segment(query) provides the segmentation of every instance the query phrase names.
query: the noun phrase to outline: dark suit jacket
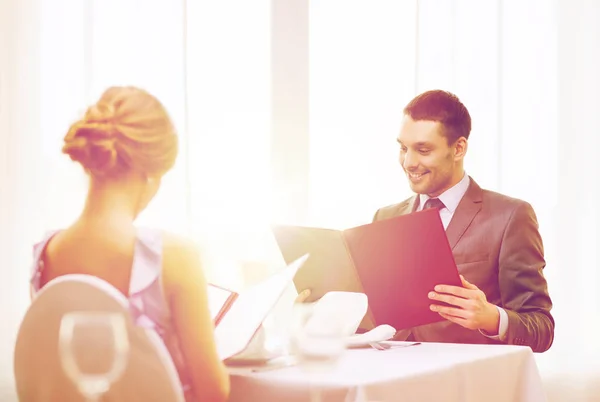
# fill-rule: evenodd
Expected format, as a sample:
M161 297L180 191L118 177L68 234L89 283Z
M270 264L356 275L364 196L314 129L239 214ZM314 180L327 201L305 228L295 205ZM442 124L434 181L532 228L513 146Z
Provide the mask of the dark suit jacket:
M547 284L542 271L545 266L542 240L538 230L538 224L533 208L526 202L482 189L470 178L469 188L460 202L446 231L459 273L485 293L489 302L505 309L508 315L508 326L505 343L530 346L534 352L544 352L552 345L554 334L554 320L550 313L552 303L547 290ZM443 321L410 329L416 341L470 343L499 343L474 330L470 330L448 321ZM386 219L414 212L418 205L418 197L414 196L403 202L379 209L375 215L374 220ZM409 331L400 331L398 337L409 336Z

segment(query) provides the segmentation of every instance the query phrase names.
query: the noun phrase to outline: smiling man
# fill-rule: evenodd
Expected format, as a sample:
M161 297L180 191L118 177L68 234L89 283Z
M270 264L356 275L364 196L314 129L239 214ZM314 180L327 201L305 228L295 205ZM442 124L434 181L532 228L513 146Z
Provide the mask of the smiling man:
M413 339L417 341L470 343L502 343L530 346L534 352L544 352L552 345L554 330L554 320L550 313L552 304L542 270L545 266L543 246L535 213L527 202L480 188L465 172L463 162L468 149L468 140L471 129L471 119L468 111L456 96L446 91L436 90L423 93L412 100L404 109L404 118L398 138L400 162L412 190L417 194L401 203L381 208L376 212L374 220L386 219L428 208L438 208L464 287L440 284L428 294L431 300L446 302L449 306L430 305L438 313L446 320L398 332L396 339Z

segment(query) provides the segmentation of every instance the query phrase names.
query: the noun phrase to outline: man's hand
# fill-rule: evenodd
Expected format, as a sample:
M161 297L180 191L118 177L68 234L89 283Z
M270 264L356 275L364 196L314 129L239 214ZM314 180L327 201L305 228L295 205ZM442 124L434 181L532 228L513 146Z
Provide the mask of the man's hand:
M499 324L499 312L495 305L488 302L484 293L476 286L470 283L461 275L460 277L464 287L460 287L447 285L439 285L435 286L435 291L428 294L429 298L436 301L445 302L453 307L433 304L429 306L431 310L437 312L445 319L469 329L476 330L482 330L490 335L494 335L498 334Z
M294 302L297 303L304 303L310 295L311 293L310 289L306 289L299 293Z

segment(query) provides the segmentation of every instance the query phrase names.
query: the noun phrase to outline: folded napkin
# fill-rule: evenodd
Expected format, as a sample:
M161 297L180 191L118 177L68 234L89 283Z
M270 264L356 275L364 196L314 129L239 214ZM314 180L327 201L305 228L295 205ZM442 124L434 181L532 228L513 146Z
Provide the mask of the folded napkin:
M348 337L347 342L347 346L352 347L363 346L388 340L393 338L396 332L396 329L389 325L380 325L367 332L360 334L356 334Z

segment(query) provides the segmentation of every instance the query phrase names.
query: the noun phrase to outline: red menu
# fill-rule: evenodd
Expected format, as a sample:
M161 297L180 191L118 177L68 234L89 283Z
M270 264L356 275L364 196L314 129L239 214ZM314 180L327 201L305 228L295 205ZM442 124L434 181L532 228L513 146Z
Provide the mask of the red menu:
M427 295L438 284L462 286L455 262L437 209L429 209L344 230L285 225L273 226L273 232L286 263L308 253L309 257L294 279L296 290L311 289L311 301L317 300L329 291L340 291L363 292L368 296L369 311L360 328L370 329L373 325L389 324L398 330L418 326L443 320L441 316L428 308L432 302Z
M208 284L208 293L209 307L215 327L217 326L223 317L231 307L237 298L238 297L238 293L232 291L222 287L212 284Z

